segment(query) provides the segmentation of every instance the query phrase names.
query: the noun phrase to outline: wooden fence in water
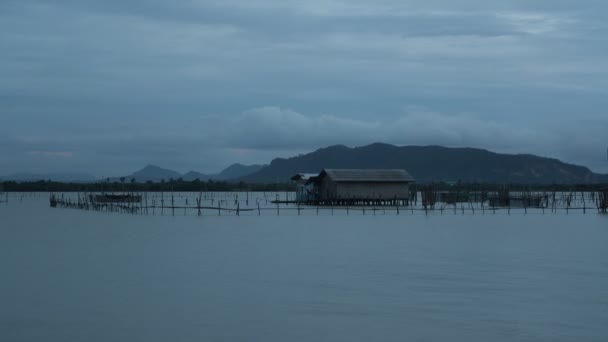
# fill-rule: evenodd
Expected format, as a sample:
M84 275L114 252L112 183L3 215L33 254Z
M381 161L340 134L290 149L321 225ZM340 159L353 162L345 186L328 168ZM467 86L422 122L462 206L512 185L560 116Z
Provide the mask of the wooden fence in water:
M41 196L40 195L40 193L28 192L0 192L0 204L8 204L10 200L10 202L22 202L23 200Z
M183 215L194 214L199 216L210 215L236 215L247 214L260 216L264 213L276 215L291 214L303 215L336 214L349 215L353 214L366 215L388 214L399 215L403 213L446 214L490 214L519 212L526 214L530 212L546 214L562 212L568 214L572 212L585 214L589 212L606 213L608 208L608 193L604 191L590 192L511 192L507 191L488 193L482 196L477 193L470 193L466 196L446 192L422 192L412 196L409 206L395 205L390 201L383 202L370 200L368 205L341 205L344 201L329 202L323 205L306 204L290 201L290 196L296 196L292 193L286 193L281 200L282 193L145 193L131 193L127 195L140 200L115 202L94 201L95 196L86 193L68 194L51 194L50 201L51 207L146 215Z

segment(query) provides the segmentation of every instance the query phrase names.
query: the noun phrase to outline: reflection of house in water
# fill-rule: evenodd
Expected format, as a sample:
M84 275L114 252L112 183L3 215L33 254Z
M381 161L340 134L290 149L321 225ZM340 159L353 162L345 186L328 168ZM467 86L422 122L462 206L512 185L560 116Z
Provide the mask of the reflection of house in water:
M407 171L399 169L324 169L318 175L302 174L296 175L291 179L299 182L298 187L303 195L299 201L304 202L312 202L330 204L360 204L371 203L392 205L409 203L409 185L415 181Z

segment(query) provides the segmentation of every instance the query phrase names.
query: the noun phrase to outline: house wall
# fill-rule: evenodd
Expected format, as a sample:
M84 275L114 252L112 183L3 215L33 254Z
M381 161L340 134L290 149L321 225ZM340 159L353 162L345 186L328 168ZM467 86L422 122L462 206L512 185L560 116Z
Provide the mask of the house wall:
M362 182L342 182L338 183L332 182L329 178L325 178L321 186L321 199L327 200L330 199L378 199L382 200L401 199L409 199L409 184L404 182L396 182L384 183L372 182L368 183Z
M358 182L356 183L341 183L337 184L337 198L342 199L356 198L359 199L381 199L385 200L394 199L409 199L409 184L401 182L399 183L368 183Z
M338 198L337 197L337 187L336 183L332 181L329 177L324 177L322 180L319 191L319 196L321 200L325 200Z

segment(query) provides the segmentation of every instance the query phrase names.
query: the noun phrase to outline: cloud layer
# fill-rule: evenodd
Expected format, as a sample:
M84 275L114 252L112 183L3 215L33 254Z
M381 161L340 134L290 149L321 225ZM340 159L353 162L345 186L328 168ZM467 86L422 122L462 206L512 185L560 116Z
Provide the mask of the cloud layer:
M606 2L553 0L504 2L473 0L455 2L446 0L406 1L187 1L176 4L164 1L88 1L84 0L26 1L7 0L0 3L0 153L0 174L21 171L91 171L98 175L119 174L152 162L185 170L214 171L232 162L268 162L272 157L292 155L332 144L362 145L378 141L399 144L437 144L478 147L507 152L530 152L556 157L607 173L608 85L608 25L601 14L608 10Z

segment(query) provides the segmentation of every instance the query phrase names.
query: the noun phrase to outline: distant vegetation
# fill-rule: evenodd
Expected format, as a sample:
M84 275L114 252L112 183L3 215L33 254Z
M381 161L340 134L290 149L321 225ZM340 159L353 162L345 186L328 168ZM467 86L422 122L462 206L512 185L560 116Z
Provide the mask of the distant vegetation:
M242 182L215 181L211 180L205 181L196 180L192 181L186 181L181 179L156 182L148 181L144 183L138 183L134 179L128 180L123 177L119 181L87 183L67 183L48 180L43 180L32 182L16 182L12 181L0 182L3 185L4 191L15 192L101 192L120 192L171 191L179 192L194 191L288 191L294 190L294 185L289 183L263 184L249 184Z
M198 180L188 181L181 179L170 179L166 181L156 182L148 181L140 184L133 179L122 178L118 181L109 181L90 183L69 183L46 180L27 182L18 182L12 181L0 182L0 189L10 192L150 192L161 191L168 192L173 191L178 192L221 191L295 191L295 185L289 182L277 183L256 183L217 181L202 181ZM595 191L608 185L592 184L567 185L561 184L509 184L487 183L458 183L454 184L442 182L436 183L416 184L411 188L415 190L424 190L431 189L435 191L498 191L506 189L513 191Z

